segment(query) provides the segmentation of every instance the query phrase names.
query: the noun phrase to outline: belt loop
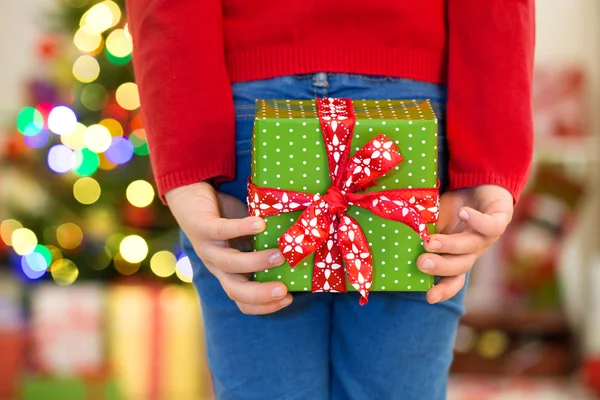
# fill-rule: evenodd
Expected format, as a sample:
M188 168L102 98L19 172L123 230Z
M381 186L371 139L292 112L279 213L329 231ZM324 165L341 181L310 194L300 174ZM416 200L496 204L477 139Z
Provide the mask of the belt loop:
M323 72L318 72L313 75L313 86L318 87L326 87L328 86L327 73Z

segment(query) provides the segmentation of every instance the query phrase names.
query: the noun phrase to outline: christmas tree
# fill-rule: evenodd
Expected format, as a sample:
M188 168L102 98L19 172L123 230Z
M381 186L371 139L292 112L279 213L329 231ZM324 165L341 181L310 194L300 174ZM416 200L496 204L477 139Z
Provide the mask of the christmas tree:
M145 132L139 112L140 102L131 64L133 46L127 23L124 1L62 0L37 48L38 62L24 91L26 105L15 118L14 127L1 127L9 130L1 161L3 215L0 229L2 244L0 251L19 274L29 279L54 279L58 284L67 285L79 279L108 279L131 274L152 275L164 278L175 276L188 283L191 279L189 260L178 249L178 231L167 207L163 206L153 187Z

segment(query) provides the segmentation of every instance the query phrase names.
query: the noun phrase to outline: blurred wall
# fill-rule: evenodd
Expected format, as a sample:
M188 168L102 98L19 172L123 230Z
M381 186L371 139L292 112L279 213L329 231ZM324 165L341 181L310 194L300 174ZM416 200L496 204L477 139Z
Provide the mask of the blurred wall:
M13 113L17 111L22 104L21 95L23 78L34 71L32 64L35 58L35 48L36 38L42 26L41 21L43 17L42 12L49 9L57 0L25 0L13 1L3 0L0 5L0 127L3 123L12 124Z

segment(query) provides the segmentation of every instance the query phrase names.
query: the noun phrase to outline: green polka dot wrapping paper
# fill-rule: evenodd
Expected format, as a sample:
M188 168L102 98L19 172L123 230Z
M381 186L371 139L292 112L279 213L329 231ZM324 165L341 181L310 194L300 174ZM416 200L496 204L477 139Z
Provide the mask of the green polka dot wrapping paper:
M257 100L253 135L250 186L283 190L325 196L332 185L328 160L332 155L331 141L325 141L318 107L325 102L318 100ZM347 129L348 160L358 156L367 146L379 145L378 137L393 142L402 160L377 179L375 186L363 185L356 193L380 192L400 189L425 190L436 194L435 211L437 218L437 145L438 121L428 100L346 100L353 113L354 126ZM422 235L405 223L383 218L353 203L345 211L345 215L352 218L360 227L369 246L372 259L372 275L368 288L369 292L384 291L426 291L434 285L434 277L423 273L416 268L416 260L424 251ZM314 250L293 267L287 262L280 266L255 273L254 279L261 282L278 281L285 283L289 291L313 291L313 271L317 268ZM266 230L253 238L254 250L273 249L279 247L279 240L301 217L303 211L293 211L265 217ZM357 283L352 284L344 273L347 291L357 291ZM435 233L435 222L426 223L429 233ZM260 207L249 197L250 207ZM342 263L344 272L348 263ZM301 235L302 241L309 240Z

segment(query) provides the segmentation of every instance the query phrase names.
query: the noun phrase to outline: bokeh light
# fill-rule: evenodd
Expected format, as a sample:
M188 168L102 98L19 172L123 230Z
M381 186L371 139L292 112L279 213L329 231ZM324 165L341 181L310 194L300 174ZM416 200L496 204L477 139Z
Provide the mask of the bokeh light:
M117 230L115 220L115 213L113 209L105 206L97 204L84 210L83 217L83 224L86 234L90 239L91 241L100 242L106 242L107 238ZM111 247L111 245L107 243L107 248L111 254L117 252L118 246L123 237L123 235L115 240Z
M130 62L132 58L132 53L122 58L114 56L108 49L105 49L105 55L107 60L111 63L115 65L120 66L124 65Z
M61 135L61 142L66 146L73 150L82 150L85 146L84 139L85 129L86 131L86 126L80 123L77 123L75 128L73 132L67 135Z
M80 96L80 100L84 107L92 111L102 111L108 102L109 97L107 89L102 85L98 83L92 83L85 86L81 92Z
M37 135L29 136L24 136L24 140L28 147L38 149L44 147L48 142L50 135L48 129L42 129Z
M106 118L99 122L99 124L107 128L109 131L112 137L116 137L123 136L124 131L122 126L120 122L113 118Z
M50 267L50 271L53 278L58 285L65 286L72 284L77 278L79 274L79 271L77 267L71 260L65 259L61 259L52 263Z
M96 172L99 166L99 158L97 154L85 148L74 153L74 169L76 173L80 176L87 176L91 175Z
M37 238L33 231L25 228L19 228L14 230L11 237L11 240L14 251L19 255L23 256L28 254L34 251L38 243Z
M140 102L138 88L136 84L131 82L129 82L121 85L117 88L116 93L116 98L117 102L123 109L131 111L136 109L140 107Z
M63 145L56 145L49 149L47 160L49 167L54 171L58 173L65 173L69 171L73 168L74 160L74 156L73 151L69 148Z
M18 229L22 228L22 224L18 221L14 219L8 219L3 221L0 225L0 236L3 242L8 246L12 246L12 238L13 232Z
M98 3L91 7L82 17L81 26L87 25L92 30L98 33L101 33L113 26L113 16L112 11L110 7L103 3Z
M107 0L100 3L106 5L110 10L112 15L112 19L111 26L112 27L116 26L120 21L122 16L121 10L117 4L113 1L109 0Z
M107 171L111 170L117 167L117 164L116 164L111 161L106 157L106 153L101 153L103 154L99 154L99 169Z
M110 147L112 138L110 133L108 129L104 126L99 124L95 124L89 126L86 130L84 136L84 142L87 148L92 151L96 153L101 153L105 151Z
M88 25L84 25L77 30L74 36L73 42L78 49L82 52L92 53L98 50L102 43L102 37L99 33L92 29Z
M131 130L134 131L141 129L143 130L143 123L142 118L140 113L139 113L134 117L133 117L130 123ZM141 138L145 139L146 135L145 130L143 133L135 134L137 135Z
M177 261L176 266L176 274L178 278L182 281L187 283L191 283L193 278L193 273L191 263L188 256L183 256Z
M146 140L145 139L141 139L140 137L136 135L137 130L136 129L129 137L129 138L132 143L134 147L134 152L135 154L140 156L144 156L149 154L149 148Z
M100 67L98 62L93 56L87 55L81 55L74 63L72 69L73 74L76 79L84 83L88 83L92 82L97 79L100 73Z
M106 155L107 159L116 164L124 164L130 161L133 156L134 152L134 147L130 140L126 138L122 137L113 137L111 146L109 148L104 154Z
M131 275L138 271L140 267L140 262L130 262L125 259L121 253L117 253L114 258L114 263L115 269L119 272L124 275Z
M77 126L77 118L74 112L70 108L63 106L58 106L53 108L50 112L48 116L48 128L56 134L61 135L68 135L74 132Z
M177 260L174 254L168 251L159 251L153 255L150 261L150 267L153 273L159 277L165 278L170 276L175 272Z
M49 265L47 261L43 255L35 251L23 256L22 262L26 262L28 264L29 268L35 271L45 271Z
M36 109L32 107L26 107L22 109L17 118L17 128L22 134L26 136L30 136L37 135L43 129L44 125L44 119L41 113Z
M126 190L126 195L127 199L130 203L136 207L142 208L147 206L152 203L154 198L155 194L154 190L152 186L149 182L142 180L138 180L129 184Z
M32 280L35 280L40 278L45 274L46 270L47 269L35 269L30 265L29 264L27 257L23 256L20 261L21 267L23 272L26 277Z
M51 255L51 260L55 260L55 261L63 258L62 252L61 251L58 247L51 245L46 245L45 247L47 248Z
M148 246L145 240L141 237L137 235L131 235L124 238L121 242L119 248L119 252L125 261L132 263L138 263L143 261L147 257L148 251Z
M83 233L80 227L74 223L64 223L57 228L56 233L56 237L58 242L61 247L67 250L71 250L75 249L81 245L83 238Z
M98 200L100 196L101 192L101 188L99 184L95 179L88 177L84 177L79 179L74 183L73 188L73 194L76 200L81 203L87 205L92 204Z
M51 263L53 258L50 249L45 246L41 244L37 244L33 252L29 254L38 254L42 256L44 260L44 269L48 268L49 267ZM63 257L61 256L62 257L57 257L57 259Z
M106 40L106 47L109 52L116 57L123 58L127 56L132 53L133 49L133 45L130 34L128 36L123 29L114 29L108 36Z

